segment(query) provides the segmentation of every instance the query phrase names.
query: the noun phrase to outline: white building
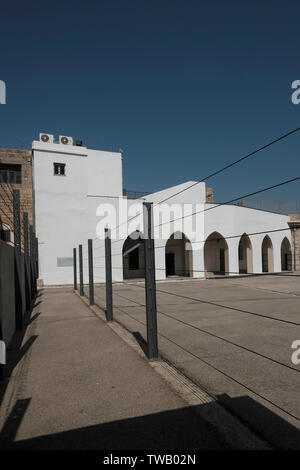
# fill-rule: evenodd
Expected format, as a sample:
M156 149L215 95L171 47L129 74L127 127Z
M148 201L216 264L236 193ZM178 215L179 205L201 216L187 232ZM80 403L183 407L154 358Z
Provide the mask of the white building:
M73 269L72 264L73 248L83 243L84 263L84 282L88 280L87 259L87 239L94 239L94 270L95 282L104 282L104 240L96 238L104 235L104 228L107 224L112 230L112 250L113 280L121 281L125 278L144 277L143 243L139 241L143 231L143 201L153 202L154 212L156 278L161 280L173 275L199 277L209 274L221 274L236 275L242 273L278 272L292 268L290 221L290 216L231 205L206 204L205 183L189 182L148 195L144 199L130 200L123 196L122 177L122 155L118 153L92 150L80 146L33 141L33 158L36 230L39 241L39 277L46 285L69 284L73 283ZM134 233L136 240L127 237ZM127 204L128 212L121 208ZM168 217L175 222L168 224ZM110 207L114 213L108 214Z
M72 282L72 248L86 242L88 238L94 238L97 219L95 215L96 209L100 203L122 195L122 155L117 153L91 150L81 146L49 143L34 141L32 145L33 157L33 180L35 204L36 233L39 240L39 277L46 284L68 284Z

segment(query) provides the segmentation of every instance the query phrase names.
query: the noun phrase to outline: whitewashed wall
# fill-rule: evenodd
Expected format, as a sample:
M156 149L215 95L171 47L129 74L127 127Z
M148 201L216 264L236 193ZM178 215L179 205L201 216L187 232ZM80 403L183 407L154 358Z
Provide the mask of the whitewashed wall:
M61 144L49 144L35 141L32 146L36 218L36 231L39 241L40 277L46 285L61 284L71 284L73 277L73 267L57 267L57 257L65 258L73 256L73 248L80 243L87 243L87 239L95 237L97 224L96 209L100 202L112 202L111 197L122 196L122 158L120 153L106 152L91 150L84 147L69 146ZM54 176L53 162L66 164L66 176ZM87 263L85 263L85 279L87 279ZM88 249L84 247L85 257Z
M253 273L262 273L261 245L265 235L252 235L253 232L270 231L288 227L289 217L272 213L230 205L211 209L214 205L205 203L205 183L195 184L190 181L147 196L142 200L127 200L129 209L128 222L119 218L119 197L123 202L127 199L122 197L122 157L120 153L91 150L84 147L68 146L61 144L47 144L40 142L33 142L33 160L36 218L36 231L39 239L40 277L46 285L73 284L73 267L57 267L57 258L71 258L73 254L73 247L78 247L78 243L84 244L84 282L88 282L87 255L87 238L96 239L96 226L102 218L96 214L98 208L105 208L105 204L114 205L117 218L109 222L110 229L121 224L122 234L112 230L112 255L113 281L123 281L123 269L122 248L127 236L136 230L143 232L143 216L133 217L143 212L143 200L153 202L154 208L156 279L165 279L165 246L170 236L177 231L182 231L191 244L192 250L193 277L203 277L205 273L204 254L204 242L211 233L217 232L227 239L229 264L229 272L239 273L238 245L242 234L246 233L251 241L253 258ZM161 231L160 220L156 218L156 204L166 199L166 204L192 204L190 213L197 211L197 215L185 216L183 227L180 221L170 225L164 224L163 234ZM95 282L103 282L105 278L104 267L104 244L103 235L105 223L100 230L102 235L101 240L94 241L94 270ZM282 241L286 236L290 241L290 231L268 233L273 245L275 273L281 270L280 250ZM53 162L66 163L66 176L54 176Z
M240 237L244 232L248 235L252 246L253 262L253 273L262 273L262 259L261 252L262 242L266 234L253 235L257 232L265 232L269 231L268 235L272 241L274 258L274 271L277 272L281 271L281 244L285 236L291 242L290 230L272 232L273 230L284 229L288 229L289 216L253 209L246 208L233 205L224 205L205 212L205 239L212 233L216 231L226 238L229 254L229 271L234 273L239 271L238 248ZM206 209L214 206L211 204L207 204Z

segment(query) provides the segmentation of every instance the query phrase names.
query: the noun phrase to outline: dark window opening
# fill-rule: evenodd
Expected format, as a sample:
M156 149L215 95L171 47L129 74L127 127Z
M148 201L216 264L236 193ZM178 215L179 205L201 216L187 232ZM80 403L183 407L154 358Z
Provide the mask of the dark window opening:
M136 249L129 253L129 270L138 270L139 268L139 248L136 248Z
M17 184L21 184L22 182L21 169L21 165L19 164L0 164L0 183Z
M6 242L10 242L11 240L11 231L9 230L3 229L5 230L1 230L1 239Z
M67 165L60 163L54 163L54 175L65 175L65 166Z

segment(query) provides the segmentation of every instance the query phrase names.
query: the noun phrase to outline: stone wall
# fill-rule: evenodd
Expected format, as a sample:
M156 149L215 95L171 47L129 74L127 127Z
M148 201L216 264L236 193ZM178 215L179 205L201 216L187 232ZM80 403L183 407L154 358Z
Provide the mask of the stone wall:
M213 188L206 188L206 203L214 203L214 192Z
M34 225L33 193L32 178L32 155L31 151L25 150L4 149L0 149L0 164L20 164L22 169L22 184L12 184L0 183L0 212L2 223L7 224L13 231L13 216L12 193L13 189L19 189L20 191L21 227L23 223L22 212L28 212L29 225Z
M292 251L293 267L295 263L295 265L294 269L298 271L300 270L300 214L291 214L290 216L290 220L289 225L291 229ZM295 262L294 260L295 257Z

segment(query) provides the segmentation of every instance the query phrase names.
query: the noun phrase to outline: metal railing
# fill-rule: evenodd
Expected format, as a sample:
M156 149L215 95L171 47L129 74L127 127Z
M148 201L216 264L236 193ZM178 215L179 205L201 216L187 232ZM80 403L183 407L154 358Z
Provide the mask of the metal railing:
M247 200L240 200L235 205L243 207L250 208L267 211L286 215L291 214L299 214L299 204L298 200L292 201L276 201L268 200L270 201L260 200L255 201Z

